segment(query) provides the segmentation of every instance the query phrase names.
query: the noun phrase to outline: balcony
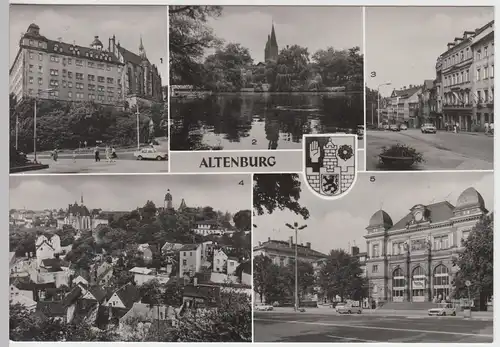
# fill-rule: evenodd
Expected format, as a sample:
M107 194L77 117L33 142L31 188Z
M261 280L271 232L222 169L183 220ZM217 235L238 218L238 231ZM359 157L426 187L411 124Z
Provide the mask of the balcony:
M473 105L470 103L464 104L466 103L461 103L463 104L443 104L443 110L472 110Z

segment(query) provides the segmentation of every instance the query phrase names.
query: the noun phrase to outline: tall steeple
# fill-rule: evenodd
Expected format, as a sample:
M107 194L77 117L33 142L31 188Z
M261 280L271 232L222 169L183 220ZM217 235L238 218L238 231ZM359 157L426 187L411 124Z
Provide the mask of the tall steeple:
M81 193L81 205L84 205L83 193Z
M139 52L139 56L144 59L147 59L146 54L146 53L143 43L142 36L141 34L140 39Z
M277 42L276 35L274 25L274 21L272 24L271 39L271 43L270 43L271 45L276 47L276 49L278 45Z
M278 47L275 29L274 24L274 20L272 23L271 33L268 37L265 48L265 61L272 61L276 62L278 58Z

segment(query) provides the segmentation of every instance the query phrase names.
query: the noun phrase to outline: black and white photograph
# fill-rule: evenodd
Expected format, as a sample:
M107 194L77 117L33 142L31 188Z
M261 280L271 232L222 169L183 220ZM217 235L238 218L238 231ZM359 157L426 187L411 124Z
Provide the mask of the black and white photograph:
M323 199L312 193L301 174L254 174L253 228L254 342L404 343L493 343L493 172L377 173L360 173L352 190L339 200Z
M225 150L302 150L302 134L346 133L358 135L359 149L364 148L363 44L363 7L279 6L169 6L169 57L171 138L170 147L172 151Z
M99 173L168 172L168 151L167 64L167 6L150 6L10 5L9 79L10 133L10 173Z
M365 11L366 45L366 82L367 162L366 167L367 171L385 170L493 170L494 155L494 7L416 7L400 6L396 7L367 7Z
M194 180L194 175L40 175L10 176L9 246L10 298L10 341L19 341L212 342L252 342L251 273L251 181L249 175L200 175Z

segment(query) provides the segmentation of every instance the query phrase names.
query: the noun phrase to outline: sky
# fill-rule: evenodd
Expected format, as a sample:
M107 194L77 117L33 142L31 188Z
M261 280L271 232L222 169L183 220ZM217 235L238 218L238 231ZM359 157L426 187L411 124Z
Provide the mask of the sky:
M365 12L366 20L366 55L365 62L367 87L377 89L378 85L385 83L392 83L392 85L381 87L379 92L384 96L389 96L393 89L400 89L405 86L423 84L425 79L435 79L435 64L438 57L447 50L447 43L453 41L455 37L462 37L464 31L472 31L483 26L494 19L493 7L399 7L367 7ZM376 72L376 77L371 77L370 72Z
M427 205L446 200L455 205L460 194L469 187L475 188L484 198L486 208L491 211L493 207L493 173L475 172L440 173L424 173L420 172L390 173L359 173L355 185L347 195L337 200L323 200L312 193L302 180L301 205L308 208L310 215L309 220L304 220L299 216L287 210L254 217L253 222L257 227L253 230L253 242L255 247L259 241L267 241L269 237L278 240L288 240L295 232L287 228L284 223L297 222L301 225L308 225L305 229L299 232L298 239L299 243L311 242L311 247L316 250L327 254L330 250L339 248L347 250L354 245L358 246L361 252L366 251L366 242L364 238L371 216L381 208L389 214L394 224L409 213L410 208L417 204ZM375 177L375 182L370 181L371 176Z
M216 35L221 38L227 43L239 43L248 49L255 63L264 61L264 51L268 36L271 32L272 23L274 23L279 50L287 45L296 44L307 48L311 55L320 49L325 49L331 46L337 49L345 49L357 46L363 48L362 7L327 7L283 6L224 6L222 15L218 18L209 20L209 24L213 29Z
M158 207L163 206L164 197L169 188L173 198L173 206L177 209L183 197L188 207L201 207L210 206L217 210L225 212L235 213L241 210L251 210L251 191L252 183L249 175L219 175L124 175L120 176L110 175L84 175L62 176L58 175L34 176L10 176L10 209L25 209L37 210L67 208L68 204L79 203L82 193L84 198L84 203L89 209L100 208L106 211L130 211L138 207L142 207L149 200L153 201Z
M9 47L10 65L12 65L18 50L19 41L21 34L25 33L31 23L36 23L40 28L40 34L55 41L60 37L64 42L73 43L82 46L89 46L95 35L99 37L107 50L108 44L108 39L114 35L123 47L134 53L138 54L141 34L146 52L150 62L157 66L162 77L162 83L166 85L167 77L167 10L166 6L78 6L34 5L10 5L10 34ZM159 59L163 57L163 65Z

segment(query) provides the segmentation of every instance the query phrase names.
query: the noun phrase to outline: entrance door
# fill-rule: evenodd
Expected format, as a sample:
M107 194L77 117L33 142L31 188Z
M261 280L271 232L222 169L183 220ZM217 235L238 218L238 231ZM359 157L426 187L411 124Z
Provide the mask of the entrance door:
M412 302L424 302L425 300L426 277L424 271L422 267L418 266L413 270L412 275Z

